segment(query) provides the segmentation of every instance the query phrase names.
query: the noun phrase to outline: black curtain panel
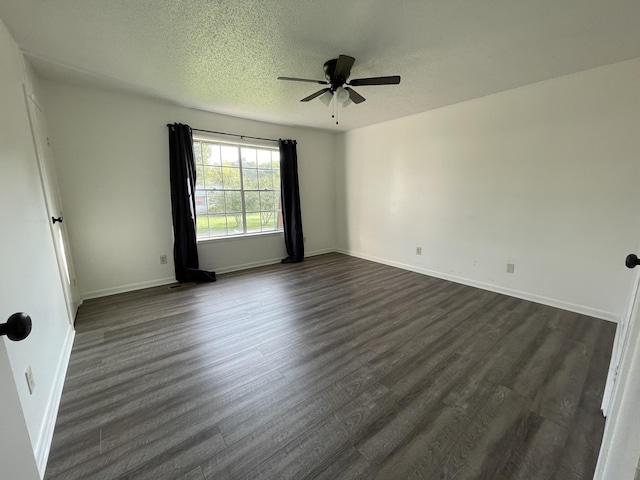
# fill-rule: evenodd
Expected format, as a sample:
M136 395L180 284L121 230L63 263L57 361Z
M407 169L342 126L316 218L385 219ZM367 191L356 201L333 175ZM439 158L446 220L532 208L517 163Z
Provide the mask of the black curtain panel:
M195 194L196 174L193 146L192 132L190 126L176 123L168 126L169 130L170 164L170 180L174 237L174 257L176 278L178 282L212 282L216 280L215 273L199 270L199 264L196 236Z
M281 193L284 233L287 256L281 263L293 263L302 262L304 257L304 241L302 225L300 201L296 144L296 140L279 140L280 157L281 179Z

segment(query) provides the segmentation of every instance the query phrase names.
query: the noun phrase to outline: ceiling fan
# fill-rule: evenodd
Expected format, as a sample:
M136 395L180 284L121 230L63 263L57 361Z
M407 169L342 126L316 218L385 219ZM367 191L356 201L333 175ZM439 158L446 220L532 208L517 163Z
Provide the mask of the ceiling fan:
M326 80L317 80L288 77L278 77L279 80L283 80L315 83L328 86L302 99L301 102L307 102L318 97L328 106L335 95L336 100L344 106L352 102L356 104L363 103L366 99L351 88L351 86L387 85L400 84L400 76L393 76L362 78L348 81L355 58L345 55L339 55L338 59L331 59L324 63L324 69Z

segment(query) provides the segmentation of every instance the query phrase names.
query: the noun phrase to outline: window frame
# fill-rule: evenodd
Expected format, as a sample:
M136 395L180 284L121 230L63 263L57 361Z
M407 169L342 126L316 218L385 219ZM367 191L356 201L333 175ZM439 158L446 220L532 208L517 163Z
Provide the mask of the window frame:
M198 193L203 193L205 213L197 213L198 206L194 212L196 223L196 239L197 243L226 240L267 235L283 235L281 189L280 170L276 169L279 183L276 187L275 181L271 189L245 189L245 169L252 169L252 167L243 167L242 148L249 148L259 150L267 150L279 153L279 148L270 143L238 141L231 140L213 135L193 134L193 140L194 162L196 166L196 187L193 194L198 199ZM205 174L203 168L209 165L204 162L204 157L201 150L200 163L197 162L196 147L197 143L203 144L208 143L220 148L220 169L224 168L222 161L222 146L236 147L238 158L238 167L230 167L239 169L240 189L224 188L224 182L222 188L206 188L206 179L199 180L200 174ZM223 235L211 235L210 217L216 216L209 211L209 192L225 192L225 202L224 215L228 221L228 217L236 212L227 213L226 192L240 192L242 223L243 231L239 233L230 233L228 223L226 229L227 233ZM258 231L250 231L247 220L247 214L257 213L261 219L263 213L269 211L261 209L255 212L247 212L246 203L246 196L247 192L256 192L259 197L261 192L273 192L276 207L273 211L275 216L275 226L274 230ZM197 218L201 216L207 217L208 226L208 236L201 236L198 232ZM256 151L256 174L260 170ZM273 176L274 169L272 162L269 170ZM260 229L264 228L261 220Z

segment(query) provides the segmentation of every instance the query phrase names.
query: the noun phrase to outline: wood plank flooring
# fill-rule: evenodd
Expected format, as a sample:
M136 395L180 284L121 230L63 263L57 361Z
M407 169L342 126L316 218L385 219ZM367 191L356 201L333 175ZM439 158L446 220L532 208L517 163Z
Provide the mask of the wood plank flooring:
M615 330L612 323L342 255L330 254L307 259L303 264L277 265L224 275L215 284L156 288L88 301L79 310L76 335L46 474L46 480L137 479L426 479L557 480L592 479L605 421L599 411Z

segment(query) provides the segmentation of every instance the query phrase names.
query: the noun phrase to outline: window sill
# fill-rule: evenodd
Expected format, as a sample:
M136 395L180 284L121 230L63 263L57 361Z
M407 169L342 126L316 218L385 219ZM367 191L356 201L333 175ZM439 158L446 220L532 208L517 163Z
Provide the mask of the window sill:
M282 236L284 232L281 230L275 230L277 231L261 232L251 233L238 235L226 236L222 237L206 238L197 239L197 244L216 243L220 242L241 240L243 239L259 237L279 235Z

